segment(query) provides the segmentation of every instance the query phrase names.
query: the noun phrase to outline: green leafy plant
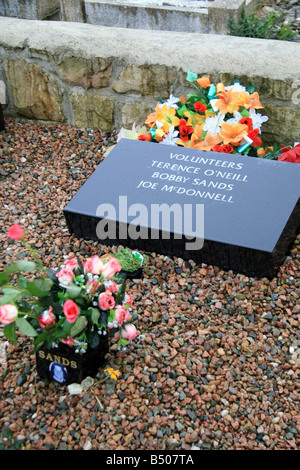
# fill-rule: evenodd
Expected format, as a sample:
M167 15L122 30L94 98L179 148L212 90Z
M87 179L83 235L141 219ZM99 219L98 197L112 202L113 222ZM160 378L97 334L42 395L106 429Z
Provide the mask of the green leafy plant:
M132 251L128 248L120 248L117 252L117 253L113 255L118 260L121 265L123 270L127 272L133 272L141 268L142 264L142 258L140 254L134 251Z
M245 37L272 39L292 41L294 38L295 34L291 28L290 23L285 23L285 13L280 13L272 12L268 15L262 18L258 18L255 13L248 15L243 9L240 21L236 23L231 16L228 23L229 35Z

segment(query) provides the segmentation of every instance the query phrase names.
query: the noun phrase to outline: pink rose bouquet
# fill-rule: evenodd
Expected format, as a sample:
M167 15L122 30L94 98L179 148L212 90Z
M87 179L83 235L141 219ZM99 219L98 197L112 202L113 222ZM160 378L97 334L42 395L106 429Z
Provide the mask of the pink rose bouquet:
M126 277L121 273L122 267L119 261L114 257L109 258L95 255L84 261L77 258L66 259L58 269L45 269L39 259L36 253L26 240L24 230L18 223L9 228L8 237L16 241L21 241L29 251L34 260L21 260L8 266L0 274L0 324L6 337L17 345L17 331L32 338L36 351L44 345L50 347L61 342L75 348L80 352L84 352L88 347L95 348L99 345L100 336L108 333L116 339L118 348L122 348L135 337L132 331L137 329L130 323L133 304L132 296L126 291ZM32 281L21 273L35 273L40 272ZM10 282L10 274L18 276L17 287Z

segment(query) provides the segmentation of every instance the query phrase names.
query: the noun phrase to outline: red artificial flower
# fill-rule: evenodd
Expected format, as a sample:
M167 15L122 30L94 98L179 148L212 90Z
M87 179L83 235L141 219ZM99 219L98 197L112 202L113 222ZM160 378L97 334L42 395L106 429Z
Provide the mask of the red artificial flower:
M253 122L252 118L248 117L244 117L245 118L241 118L239 121L240 124L244 124L247 125L248 129L251 130L253 129L252 122Z
M148 141L150 142L152 138L150 133L146 133L148 134L142 134L138 136L138 140L143 141Z
M300 163L300 143L293 148L287 151L283 151L278 159L280 161L290 162L295 163Z
M193 127L191 126L187 126L186 124L186 120L184 119L180 119L179 124L179 129L181 140L184 142L188 140L190 138L188 137L193 131Z
M287 152L293 148L290 146L287 147L283 145L281 146L282 148L281 154L285 152Z
M8 232L7 237L16 240L20 240L25 237L25 234L22 227L18 224L15 224L10 227Z
M262 145L262 141L260 137L258 137L259 131L259 129L253 129L248 133L248 137L253 141L251 144L252 147L257 147L261 145Z
M232 153L233 151L233 147L231 145L227 144L228 145L222 144L224 145L215 145L212 149L213 151L225 153Z
M72 337L68 336L67 338L62 338L62 343L66 344L70 347L73 347L75 341Z
M207 106L200 101L198 101L194 103L195 110L199 112L204 113L206 111L207 107Z

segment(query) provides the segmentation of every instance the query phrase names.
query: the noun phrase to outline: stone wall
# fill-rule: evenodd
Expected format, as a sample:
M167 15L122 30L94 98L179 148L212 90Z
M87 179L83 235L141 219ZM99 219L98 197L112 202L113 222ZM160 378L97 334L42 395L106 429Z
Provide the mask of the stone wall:
M153 111L159 96L164 99L171 93L176 96L190 92L185 79L187 70L209 75L213 81L223 81L228 85L235 76L241 79L243 84L255 83L265 108L261 113L269 115L269 121L264 126L264 143L278 142L290 145L300 140L299 126L300 112L300 44L278 41L254 39L217 35L208 35L162 31L151 31L102 27L80 23L33 21L0 17L0 79L6 84L6 104L4 108L5 115L15 115L40 120L69 123L79 127L101 128L105 130L119 130L122 126L131 127L133 123L143 124L148 113Z

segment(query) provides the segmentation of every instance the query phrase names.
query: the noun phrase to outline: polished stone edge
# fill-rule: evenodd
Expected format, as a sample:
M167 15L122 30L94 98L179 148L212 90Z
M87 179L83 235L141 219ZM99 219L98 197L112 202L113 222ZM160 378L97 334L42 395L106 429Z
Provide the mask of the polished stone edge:
M186 260L192 259L198 264L204 263L217 266L225 270L231 270L237 273L242 273L249 276L256 277L264 277L271 278L275 276L280 266L283 262L296 236L299 229L300 200L299 200L273 252L262 251L208 240L204 240L203 248L199 250L186 250L184 245L192 240L180 239L175 239L172 233L169 239L163 239L160 232L159 239L140 239L134 240L128 239L109 239L99 240L96 234L96 227L101 218L93 217L64 210L64 214L69 231L78 238L82 238L100 241L103 245L112 246L125 245L131 248L149 252L149 251L173 257L174 256L180 257ZM118 225L115 232L118 234Z

